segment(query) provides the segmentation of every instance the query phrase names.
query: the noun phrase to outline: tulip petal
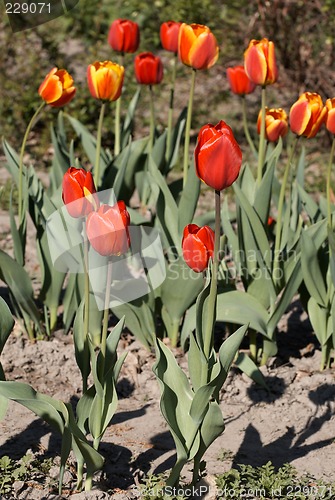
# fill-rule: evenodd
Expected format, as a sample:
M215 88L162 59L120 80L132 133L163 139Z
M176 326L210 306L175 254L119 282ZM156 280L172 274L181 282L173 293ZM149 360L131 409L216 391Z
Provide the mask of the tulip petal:
M204 32L197 37L192 46L189 52L189 60L190 64L193 68L198 70L207 69L214 65L218 58L219 53L219 49L217 45L216 39L212 33Z
M307 101L298 100L297 102L292 105L290 112L290 127L293 133L298 135L302 135L306 129L310 120L311 116L311 110L309 105Z
M196 36L193 29L191 25L188 25L184 23L181 26L179 33L178 46L178 54L181 61L186 65L191 66L189 55L192 46L196 39Z
M264 53L258 45L251 45L247 50L245 56L245 70L250 80L256 84L260 85L264 85L266 81L267 73L267 62Z
M92 96L98 99L99 99L99 94L96 77L97 70L94 64L92 64L88 66L87 73L87 78L89 90Z
M48 104L52 103L58 100L62 95L63 89L62 84L57 76L53 75L48 80L47 84L44 88L41 94L41 96L45 101Z

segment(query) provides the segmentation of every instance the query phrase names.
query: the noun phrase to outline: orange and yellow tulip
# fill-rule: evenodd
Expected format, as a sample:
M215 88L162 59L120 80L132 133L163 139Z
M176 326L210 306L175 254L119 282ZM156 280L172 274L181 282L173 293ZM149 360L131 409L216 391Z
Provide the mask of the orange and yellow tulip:
M265 38L259 41L254 39L250 41L249 45L244 54L244 67L249 79L257 85L265 86L274 83L278 77L278 71L276 61L274 43Z
M71 101L75 94L76 89L73 85L74 82L73 79L68 72L64 69L59 69L55 66L48 74L43 81L40 86L38 92L42 99L48 104L53 107L60 107L66 104Z
M327 129L330 133L335 135L335 97L327 99L325 106L326 106L327 110L326 127Z
M271 142L278 142L279 137L283 137L287 134L288 130L288 117L286 112L281 108L266 108L265 121L265 131L266 139ZM257 130L260 134L261 122L261 110L258 115L257 126Z
M191 67L196 70L203 70L208 69L216 63L219 53L219 49L216 38L208 27L200 24L189 24L183 23L180 28L178 43L178 51L179 59L186 65Z
M124 67L110 61L99 62L97 61L88 66L87 73L88 86L91 94L94 98L109 101L116 101L121 95L124 77Z
M313 138L317 133L321 127L322 124L326 121L327 115L327 107L323 104L321 96L318 93L304 92L292 106L290 110L289 120L292 132L299 136L304 136L307 138Z

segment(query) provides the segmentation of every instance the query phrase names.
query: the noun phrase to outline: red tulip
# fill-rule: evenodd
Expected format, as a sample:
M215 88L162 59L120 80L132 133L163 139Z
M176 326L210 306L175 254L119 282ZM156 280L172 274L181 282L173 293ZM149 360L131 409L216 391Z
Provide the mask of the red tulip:
M176 54L178 51L178 42L179 32L181 24L180 22L168 21L161 24L160 31L160 38L162 46L165 50L172 52Z
M312 138L316 135L320 128L327 118L327 107L323 105L321 96L317 93L305 92L299 98L292 106L290 110L290 127L293 133L297 134L299 136L304 136L308 138Z
M194 224L189 224L184 229L182 243L183 256L187 265L196 272L203 272L208 266L209 259L213 257L214 249L214 231L208 226L200 227Z
M195 162L196 172L199 178L209 186L216 190L220 191L230 186L238 177L242 161L242 153L230 127L224 121L220 121L216 126L209 124L203 126L199 131L197 144L195 150Z
M124 19L117 19L111 24L108 36L108 42L113 49L113 50L124 53L134 53L138 49L140 38L140 36L138 24L130 20Z
M335 135L335 98L328 98L325 105L327 109L328 113L327 112L326 127L327 129L330 133Z
M60 107L68 103L75 95L76 89L73 85L73 79L66 70L54 67L48 74L43 81L40 86L38 92L42 99L48 104L53 107Z
M255 83L252 82L247 75L243 66L239 64L238 66L227 68L227 76L231 91L236 94L240 95L244 95L252 93L256 87Z
M286 112L282 108L270 109L266 108L265 123L265 129L266 139L271 142L275 142L278 141L279 137L283 137L287 134L288 130L288 117ZM257 126L257 130L260 134L261 122L261 110L258 115Z
M105 256L120 255L126 252L130 245L130 241L128 228L130 223L130 216L123 201L119 201L113 206L105 205L101 205L98 211L90 213L87 219L86 226L86 230L87 236L93 248L101 255Z
M134 62L135 70L135 75L138 83L143 84L151 85L160 83L163 77L163 65L160 57L156 56L150 52L145 52L138 54L135 58Z
M91 172L88 172L81 168L70 167L64 175L62 183L62 198L70 215L75 218L86 216L90 213L98 208L99 202L96 194L96 190Z
M215 37L209 28L206 26L198 24L193 24L189 25L184 23L180 27L178 43L178 51L179 59L186 65L191 67L196 70L201 70L208 69L216 63L219 53L219 48Z
M244 64L245 70L250 80L256 84L264 86L269 84L273 84L278 78L278 71L276 63L274 43L265 38L261 40L251 40L244 54Z
M88 84L91 95L97 99L112 101L117 100L121 95L124 76L124 67L110 61L99 62L97 61L88 66L87 73Z

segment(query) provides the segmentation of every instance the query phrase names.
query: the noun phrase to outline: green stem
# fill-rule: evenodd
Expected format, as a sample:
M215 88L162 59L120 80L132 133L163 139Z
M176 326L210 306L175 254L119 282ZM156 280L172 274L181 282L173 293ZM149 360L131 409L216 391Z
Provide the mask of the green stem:
M115 135L114 152L114 156L115 156L119 155L121 148L121 132L120 128L121 118L121 96L116 100L115 119Z
M216 315L217 287L219 262L220 240L221 221L220 202L221 204L220 195L220 191L216 190L215 193L215 228L214 251L210 291L208 299L208 306L206 312L206 321L204 331L203 348L205 357L208 362L213 345L213 333ZM208 373L207 371L202 374L202 386L208 382Z
M299 138L299 136L296 136L291 149L287 163L285 168L284 175L282 181L278 204L278 208L275 240L274 255L273 278L275 283L279 283L280 277L278 272L279 266L281 241L283 210L285 197L285 193L289 176L290 168L295 151Z
M250 135L247 119L246 100L245 95L243 95L242 98L242 112L243 120L244 132L249 145L255 157L257 157L257 152L254 144L252 139Z
M172 323L172 326L170 330L169 331L169 335L171 346L173 348L177 346L178 342L179 334L180 320L178 319L174 319Z
M96 149L95 163L94 168L94 181L96 188L97 189L98 189L100 181L100 159L101 147L102 129L105 109L106 103L102 102L99 119L98 126L97 136Z
M86 231L85 224L83 224L84 248L84 298L85 302L84 311L84 343L88 343L89 329L89 315L90 301L89 278L89 261L88 256L89 248L89 244L88 240L86 236ZM87 379L83 379L82 383L83 385L83 395L87 390Z
M175 87L176 74L176 70L177 54L175 54L172 61L172 78L170 92L170 98L168 116L167 138L166 153L166 159L167 163L170 159L171 153L172 129L173 121L174 97Z
M329 229L333 228L332 227L332 220L331 199L331 172L332 166L335 150L335 138L334 136L332 143L332 145L328 164L327 171L326 191L327 193L327 220Z
M189 97L187 113L186 127L185 132L184 152L183 173L183 186L185 186L187 181L188 170L189 158L190 133L191 127L192 113L194 94L195 84L196 70L192 68L192 74L190 90Z
M109 260L108 262L106 283L105 300L103 320L103 327L102 331L101 344L100 348L102 359L100 370L101 377L103 377L105 368L106 348L108 328L109 313L110 295L111 290L112 268L112 260ZM101 378L102 383L103 378Z
M249 342L250 356L252 360L256 363L257 363L257 332L251 329L249 331Z
M321 356L322 354L320 369L322 371L330 367L330 357L332 346L332 338L331 338L327 340L326 344L322 345L321 350Z
M261 103L261 120L260 135L259 146L258 157L257 180L257 184L260 185L262 178L263 174L263 170L265 155L265 147L266 143L265 138L265 127L266 105L266 86L262 86Z
M34 123L38 115L45 105L46 103L43 101L37 109L31 119L26 129L21 148L19 160L19 171L18 194L18 211L19 225L22 221L23 215L23 158L28 137Z
M154 100L154 96L153 89L152 85L149 85L150 101L150 124L149 145L149 150L148 148L149 153L151 153L153 148L155 132L155 117Z

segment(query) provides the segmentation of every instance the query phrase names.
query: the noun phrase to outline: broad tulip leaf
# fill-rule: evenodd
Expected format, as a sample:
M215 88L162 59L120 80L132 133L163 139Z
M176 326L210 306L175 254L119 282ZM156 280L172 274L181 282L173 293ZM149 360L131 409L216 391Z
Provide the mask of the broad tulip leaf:
M241 351L235 361L235 365L242 371L251 379L256 383L265 389L269 390L267 386L262 373L252 359L248 355Z
M278 159L275 155L276 160L269 162L270 164L267 169L263 177L260 185L257 190L254 202L254 208L258 214L264 226L268 225L267 224L270 206L271 201L272 187L274 174L275 164ZM279 146L279 142L275 149L275 152ZM279 154L280 154L281 149L280 147ZM274 155L274 151L272 154Z
M267 328L267 333L270 338L272 338L276 328L281 318L289 306L291 302L293 297L297 292L299 288L302 281L302 275L300 257L297 261L293 271L277 303L276 304L275 308L268 321Z
M199 431L201 437L197 446L191 451L190 456L194 458L195 462L199 463L202 457L208 448L213 442L214 440L222 434L225 428L224 421L220 407L216 401L209 402L209 404L205 415Z
M193 304L203 287L203 277L201 273L196 273L187 266L182 257L178 257L176 260L167 265L166 273L166 277L161 287L161 299L172 320L180 321L189 307Z
M129 303L124 303L112 308L113 313L119 318L125 317L125 325L142 344L148 349L152 346L154 342L156 329L154 312L149 305L147 297L143 297Z
M0 296L0 355L10 334L13 328L14 324L14 319L5 301ZM2 396L0 396L0 421L3 419L6 413L8 404L8 400ZM5 380L5 376L0 362L0 380Z
M83 298L81 303L77 311L74 322L73 329L73 335L76 361L81 373L83 381L87 381L89 375L91 370L90 365L90 358L89 339L85 338L84 325L84 318L85 298Z
M191 168L189 171L186 184L182 192L180 200L178 204L178 215L179 233L182 234L185 226L193 221L194 216L196 208L198 201L200 190L200 181L195 172L195 168Z
M36 328L40 331L40 315L34 301L34 294L30 278L24 268L8 255L0 249L0 278L6 283L12 294L18 306L22 312L27 314L34 323Z
M254 203L255 197L255 189L256 183L252 172L249 165L245 164L241 171L239 176L238 181L234 186L238 185L243 192L246 198L251 205L255 204Z
M312 296L308 302L308 315L314 331L321 345L327 344L328 336L328 318L329 314L326 308L319 304L316 299Z
M170 191L165 179L159 171L151 157L149 157L149 171L153 183L157 184L161 192L157 204L157 216L161 226L171 244L175 246L177 250L181 253L181 239L178 228L178 208L174 199Z
M161 399L160 404L162 414L168 424L176 446L177 456L177 462L175 467L180 468L185 464L189 457L189 451L185 443L191 443L196 436L198 426L194 424L193 420L189 413L194 394L189 385L187 377L183 371L179 366L175 358L169 349L158 338L156 341L156 350L157 360L153 367L154 372L161 388Z
M133 123L135 112L138 102L140 96L141 88L139 85L132 98L128 107L126 115L124 121L122 125L121 136L121 144L123 150L127 145L131 136L132 129L133 127Z
M300 198L305 210L306 210L307 214L312 222L316 222L323 218L322 215L320 208L316 202L313 199L304 189L299 183L297 187Z
M66 116L75 131L80 139L83 147L90 163L93 165L95 164L96 144L96 139L80 121L74 118L67 114ZM100 158L100 162L101 174L102 174L110 160L105 151L101 148Z
M167 163L167 169L171 170L178 162L179 154L180 143L182 138L185 127L186 121L187 107L182 109L182 110L178 118L175 126L172 131L171 152L170 157Z
M304 282L310 294L321 306L326 307L327 303L327 292L325 286L324 279L320 268L317 249L311 237L308 235L306 231L302 231L302 245L301 258L302 274Z

